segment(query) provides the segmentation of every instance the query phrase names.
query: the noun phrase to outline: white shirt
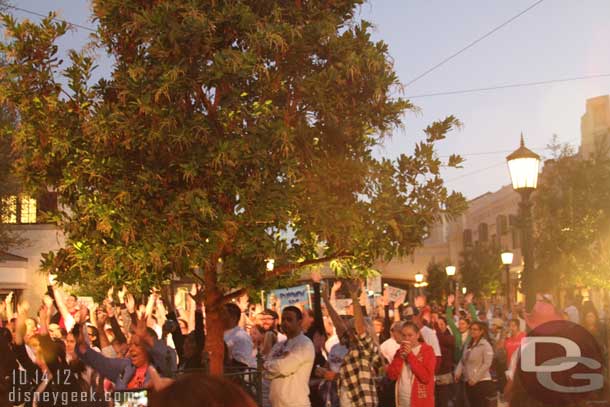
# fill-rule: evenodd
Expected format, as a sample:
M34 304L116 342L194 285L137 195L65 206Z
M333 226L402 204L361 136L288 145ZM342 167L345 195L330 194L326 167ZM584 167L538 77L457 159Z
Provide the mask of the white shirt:
M282 342L278 342L272 349L267 361L264 365L267 374L271 381L269 398L273 407L310 407L309 394L309 380L315 357L315 352L313 342L302 333L297 336Z
M230 356L235 360L248 366L248 367L255 368L257 364L256 359L253 355L253 344L250 336L240 327L238 326L224 332L224 340L228 347Z
M345 357L345 356L350 350L342 344L337 342L331 349L329 353L328 358L329 367L333 372L338 373Z
M420 333L426 343L432 347L434 351L435 356L440 357L442 356L441 352L440 345L436 332L432 329L424 325L421 329Z
M329 337L325 343L325 350L327 355L330 354L331 351L333 347L334 346L340 342L340 341L336 333L335 333L330 337Z
M397 351L400 347L400 344L392 337L382 343L379 348L382 355L387 361L391 363Z
M409 363L403 363L403 368L401 372L401 376L397 388L398 397L398 401L397 405L400 407L411 407L411 398L412 388L414 376L410 367ZM417 356L421 349L421 345L412 348L413 355Z

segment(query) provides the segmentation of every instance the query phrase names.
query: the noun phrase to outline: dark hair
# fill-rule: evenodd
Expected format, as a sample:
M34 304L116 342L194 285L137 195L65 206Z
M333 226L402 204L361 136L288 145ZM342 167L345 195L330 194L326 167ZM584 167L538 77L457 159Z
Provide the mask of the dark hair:
M274 311L270 309L266 309L260 314L268 316L272 316L275 320L279 319L279 315Z
M147 327L146 330L147 334L151 336L153 338L158 339L158 336L155 330L150 327Z
M438 320L442 320L446 325L448 324L447 320L444 316L440 316L436 319Z
M420 330L418 326L413 322L409 321L402 323L401 330L402 330L406 328L410 328L417 334L419 334ZM424 341L421 335L420 334L419 341L419 342L423 342Z
M294 306L286 306L282 311L282 313L287 312L287 311L295 313L297 320L302 320L303 316L302 312L301 311L298 307Z
M241 317L241 309L236 304L232 303L226 303L224 306L226 311L231 319L234 321L239 321Z
M205 405L209 407L257 407L257 405L247 393L239 386L233 382L221 377L210 376L199 373L194 373L181 376L169 386L155 394L151 395L150 402L150 407L198 407L202 405L202 400L205 400Z
M510 327L510 323L514 323L515 324L519 327L520 327L520 323L519 319L515 318L509 320L509 325Z
M472 347L479 343L482 338L484 338L489 342L488 328L487 324L484 323L480 321L475 321L471 323L471 326L476 325L482 332L482 334L478 341L476 341L476 344L474 340L470 341L469 347Z

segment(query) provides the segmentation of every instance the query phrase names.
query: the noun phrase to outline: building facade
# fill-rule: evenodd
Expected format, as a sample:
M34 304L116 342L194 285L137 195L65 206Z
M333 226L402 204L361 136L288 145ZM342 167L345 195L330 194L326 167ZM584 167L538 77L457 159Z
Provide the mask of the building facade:
M586 112L581 118L581 139L580 156L585 159L590 158L595 151L602 149L607 153L610 146L610 94L589 99L586 102Z
M4 227L8 227L23 242L10 248L8 252L0 252L0 298L12 291L17 299L24 299L28 301L33 309L37 309L41 299L46 290L48 276L40 271L40 265L43 253L59 249L64 245L64 236L55 224L43 222L43 212L57 210L57 200L53 192L37 200L26 196L11 197L8 202L11 207L9 213L2 220Z

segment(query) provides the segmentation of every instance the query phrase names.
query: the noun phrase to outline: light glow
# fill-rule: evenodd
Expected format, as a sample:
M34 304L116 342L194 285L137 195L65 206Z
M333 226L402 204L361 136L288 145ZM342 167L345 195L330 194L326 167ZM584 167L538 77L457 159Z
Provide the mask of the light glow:
M511 252L505 252L501 253L502 264L505 265L512 265L514 256L515 255Z

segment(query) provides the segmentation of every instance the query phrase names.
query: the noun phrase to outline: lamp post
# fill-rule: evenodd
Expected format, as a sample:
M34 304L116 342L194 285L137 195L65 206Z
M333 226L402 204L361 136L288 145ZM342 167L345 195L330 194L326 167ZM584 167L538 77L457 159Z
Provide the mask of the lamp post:
M540 157L532 151L526 148L524 144L523 136L521 134L520 147L512 153L506 157L512 182L513 189L521 194L520 210L522 241L522 251L524 263L523 276L523 286L526 299L526 309L529 310L534 306L536 294L533 275L534 271L534 256L532 244L532 237L533 233L531 215L531 205L530 196L537 186Z
M449 283L450 293L454 293L455 289L454 285L453 278L455 275L456 271L456 267L452 265L449 265L444 268L449 279Z
M510 267L512 264L514 256L512 252L506 251L501 253L501 257L502 263L505 267L506 273L506 298L507 312L510 312L512 303L511 299L510 282Z
M424 275L420 272L419 272L414 275L416 283L414 285L416 289L417 287L417 295L419 295L421 294L421 290L419 289L423 286L422 285L424 279Z

